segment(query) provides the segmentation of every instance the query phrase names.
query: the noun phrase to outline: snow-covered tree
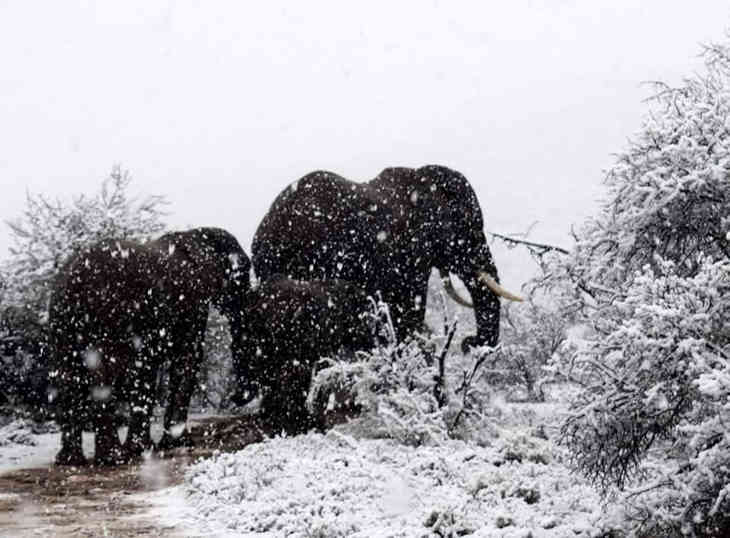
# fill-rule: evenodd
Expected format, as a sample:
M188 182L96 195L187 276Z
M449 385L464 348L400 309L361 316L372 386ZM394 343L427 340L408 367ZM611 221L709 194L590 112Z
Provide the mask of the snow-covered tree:
M84 245L108 238L143 240L161 232L165 227L162 221L164 198L160 196L151 196L141 199L129 197L128 188L132 179L129 173L115 165L108 177L103 180L99 192L92 196L77 195L71 201L51 200L40 194L28 194L26 207L21 217L7 223L10 227L12 244L9 257L2 265L4 283L3 306L30 309L36 312L41 320L45 316L50 285L56 273L68 257Z
M599 214L575 233L576 246L569 255L552 259L541 283L548 288L561 288L559 308L576 315L588 327L584 344L555 355L555 369L583 385L562 432L577 467L608 490L617 487L626 504L627 531L636 536L726 536L730 528L730 276L730 47L716 46L705 48L706 72L689 79L679 88L659 87L641 131L607 173L608 193Z
M603 312L601 332L576 359L577 364L593 373L575 404L573 413L564 426L564 437L574 450L574 461L586 474L606 487L617 485L628 490L632 506L628 516L653 533L672 528L705 536L720 536L714 529L730 530L730 322L730 261L714 262L698 259L699 271L692 278L678 274L676 263L656 261L657 270L648 267L636 274L622 296Z

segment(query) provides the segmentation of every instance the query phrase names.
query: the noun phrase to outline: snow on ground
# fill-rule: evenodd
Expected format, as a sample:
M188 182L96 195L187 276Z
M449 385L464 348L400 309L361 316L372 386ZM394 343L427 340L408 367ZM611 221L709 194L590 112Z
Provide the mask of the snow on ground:
M49 422L41 424L26 419L15 419L0 427L0 474L14 470L46 466L53 464L56 454L60 448L60 430L54 422ZM84 453L88 459L93 457L94 449L94 438L92 432L84 432L82 441ZM161 419L153 423L151 432L153 440L158 441L162 433ZM190 418L191 422L203 415L191 414ZM122 440L126 434L126 426L120 429Z
M454 440L439 446L409 447L384 439L357 439L333 429L325 435L311 434L291 438L281 437L250 445L240 452L219 454L188 467L184 484L147 498L156 503L158 516L171 523L178 522L209 536L366 537L419 537L423 536L530 537L594 536L600 533L601 502L595 491L561 464L561 452L550 442L525 432L508 432L490 446L481 447Z
M38 467L51 464L60 445L60 434L56 428L48 428L47 433L33 433L37 426L29 421L18 419L0 427L0 474L15 470L32 467ZM85 445L91 446L92 438L84 436Z
M555 435L551 425L560 407L549 404L518 405L504 413L511 413L511 424L501 424L488 447L452 440L437 446L408 447L390 440L365 438L350 424L323 434L271 438L234 453L219 453L188 466L183 484L173 485L163 459L147 458L136 472L154 490L131 494L128 501L148 508L121 515L120 519L155 521L172 536L365 537L400 537L458 536L526 538L600 535L604 511L596 491L565 467L564 452L547 438ZM51 464L59 445L59 433L29 434L28 425L11 423L0 429L0 471ZM85 436L86 452L90 453L92 436Z

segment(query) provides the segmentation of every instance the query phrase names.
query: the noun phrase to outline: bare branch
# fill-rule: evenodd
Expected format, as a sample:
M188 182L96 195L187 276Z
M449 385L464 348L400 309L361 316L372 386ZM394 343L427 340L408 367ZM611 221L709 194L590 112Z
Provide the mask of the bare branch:
M540 252L536 254L540 256L548 252L555 251L564 254L570 254L569 250L557 246L533 242L515 238L492 232L489 232L492 236L510 244L517 245L525 245L532 253L534 249Z

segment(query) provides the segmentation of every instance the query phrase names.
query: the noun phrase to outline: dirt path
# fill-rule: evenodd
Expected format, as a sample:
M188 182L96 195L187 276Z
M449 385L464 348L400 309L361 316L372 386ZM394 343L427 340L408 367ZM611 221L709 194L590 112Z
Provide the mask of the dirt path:
M0 475L0 537L46 536L61 537L95 537L99 536L128 537L151 536L174 537L191 536L189 530L166 526L144 514L151 508L137 494L156 491L182 482L185 466L199 457L210 455L213 450L234 451L263 438L263 433L250 417L210 417L192 423L193 448L176 450L173 454L157 455L138 463L110 468L82 467L75 468L52 466L19 470Z

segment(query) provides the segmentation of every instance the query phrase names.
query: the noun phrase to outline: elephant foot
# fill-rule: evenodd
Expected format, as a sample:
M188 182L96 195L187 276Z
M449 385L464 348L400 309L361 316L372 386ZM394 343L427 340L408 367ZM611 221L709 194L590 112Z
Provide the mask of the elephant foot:
M67 466L84 466L88 464L88 462L83 453L80 447L71 449L63 446L56 456L55 461L56 465Z
M462 341L461 346L461 350L463 354L467 354L471 352L472 348L477 348L490 345L484 338L477 335L471 335L466 337ZM496 343L491 345L493 348L496 344Z
M157 451L172 450L178 448L190 448L194 446L194 443L192 437L186 428L180 435L176 436L170 434L169 432L165 431L160 441L156 447Z

